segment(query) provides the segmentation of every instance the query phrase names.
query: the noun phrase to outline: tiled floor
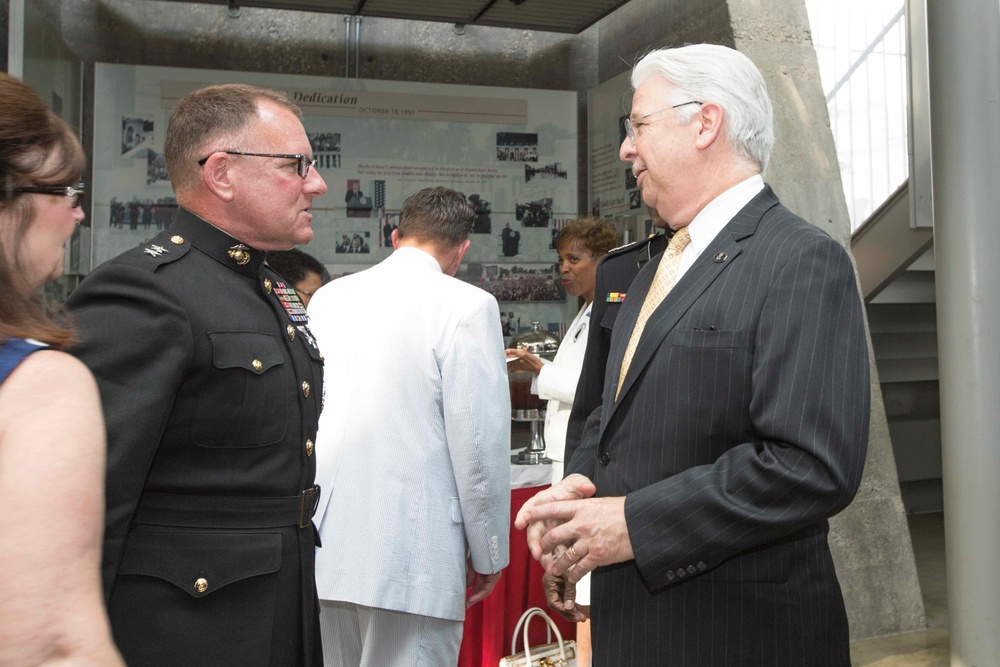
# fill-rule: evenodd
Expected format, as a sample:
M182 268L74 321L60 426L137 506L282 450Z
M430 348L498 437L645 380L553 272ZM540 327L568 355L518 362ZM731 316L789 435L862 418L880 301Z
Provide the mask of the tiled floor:
M853 643L851 648L852 664L857 667L949 667L948 617L945 578L945 555L943 514L912 515L908 519L928 626L925 631Z

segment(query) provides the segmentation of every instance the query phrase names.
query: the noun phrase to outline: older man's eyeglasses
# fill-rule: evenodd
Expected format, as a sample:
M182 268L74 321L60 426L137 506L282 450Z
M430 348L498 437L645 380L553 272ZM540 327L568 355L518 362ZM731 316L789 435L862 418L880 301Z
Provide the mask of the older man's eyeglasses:
M670 110L693 104L703 105L702 101L693 100L675 105L649 113L639 117L639 119L634 120L630 117L626 117L624 121L624 127L626 134L630 141L634 143L637 137L637 129L649 123L641 121L650 116Z
M315 166L317 161L316 159L302 154L270 154L224 150L222 151L216 151L232 155L274 158L292 159L297 160L297 172L303 179L306 178L311 168ZM204 166L211 155L210 155L198 161L199 166Z
M85 185L82 181L73 186L27 186L14 188L13 191L17 193L34 193L70 197L72 198L71 205L72 208L77 208L81 205L83 197L85 193Z

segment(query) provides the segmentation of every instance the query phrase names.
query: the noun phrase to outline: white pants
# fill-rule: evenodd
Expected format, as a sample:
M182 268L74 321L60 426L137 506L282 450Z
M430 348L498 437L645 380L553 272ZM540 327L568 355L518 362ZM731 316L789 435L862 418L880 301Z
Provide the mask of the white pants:
M343 602L320 600L320 623L322 635L324 667L447 667L457 665L463 630L463 622L417 615Z
M578 605L591 606L591 574L587 573L576 585L576 596L575 600ZM560 481L564 476L564 461L552 461L552 483L554 484Z

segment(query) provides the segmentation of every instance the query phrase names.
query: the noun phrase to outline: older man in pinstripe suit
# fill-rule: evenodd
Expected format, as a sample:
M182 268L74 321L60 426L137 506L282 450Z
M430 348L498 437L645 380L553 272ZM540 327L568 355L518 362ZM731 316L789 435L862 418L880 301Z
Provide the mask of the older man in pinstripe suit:
M596 568L593 584L594 651L596 665L850 665L846 611L827 542L828 518L851 502L861 479L866 450L869 410L869 373L861 303L847 252L826 234L785 209L760 177L773 142L771 106L761 74L748 58L727 47L700 45L651 52L633 70L634 100L620 156L631 163L645 199L676 232L666 252L643 267L631 287L613 334L601 406L590 415L563 482L526 503L516 522L528 527L531 552L546 563L548 575L568 585ZM556 608L571 606L569 597L552 602Z

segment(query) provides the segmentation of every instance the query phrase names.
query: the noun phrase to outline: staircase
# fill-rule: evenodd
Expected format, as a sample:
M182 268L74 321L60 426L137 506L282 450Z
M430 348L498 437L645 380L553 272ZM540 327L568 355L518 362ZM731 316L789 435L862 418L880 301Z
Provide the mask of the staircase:
M934 269L932 231L910 229L908 189L904 183L854 234L852 245L866 306L875 357L904 505L909 514L941 511L943 505Z

